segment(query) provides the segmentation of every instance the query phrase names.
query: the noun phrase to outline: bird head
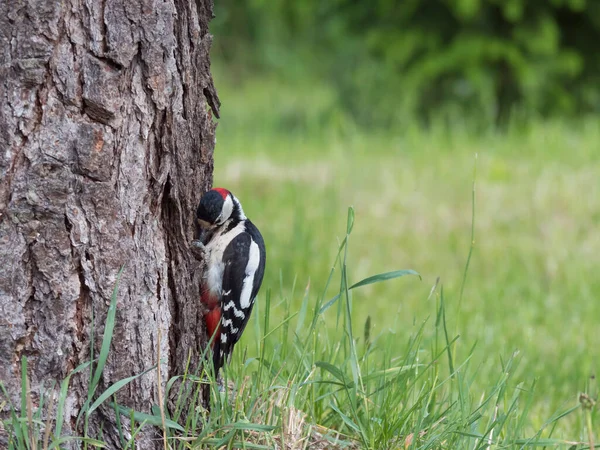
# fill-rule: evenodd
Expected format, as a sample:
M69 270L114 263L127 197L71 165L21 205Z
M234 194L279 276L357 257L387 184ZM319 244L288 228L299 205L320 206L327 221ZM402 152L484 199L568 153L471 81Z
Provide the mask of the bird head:
M223 188L214 188L206 192L201 198L196 213L196 222L201 240L206 243L215 230L229 220L241 220L245 218L240 204L236 197L229 191Z

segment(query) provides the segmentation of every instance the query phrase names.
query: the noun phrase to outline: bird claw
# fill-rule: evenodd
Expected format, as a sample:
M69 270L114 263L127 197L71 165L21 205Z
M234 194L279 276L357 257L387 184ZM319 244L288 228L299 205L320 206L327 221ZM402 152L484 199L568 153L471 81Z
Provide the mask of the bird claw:
M217 383L218 391L221 393L225 393L225 387L223 378L221 374L220 373L217 377Z
M237 394L235 390L235 384L230 380L227 386L224 381L223 377L220 373L217 377L216 382L217 386L217 390L224 402L226 398L230 405L234 404Z
M204 260L206 253L206 248L202 241L196 239L191 241L191 245L190 249L194 257L199 260Z

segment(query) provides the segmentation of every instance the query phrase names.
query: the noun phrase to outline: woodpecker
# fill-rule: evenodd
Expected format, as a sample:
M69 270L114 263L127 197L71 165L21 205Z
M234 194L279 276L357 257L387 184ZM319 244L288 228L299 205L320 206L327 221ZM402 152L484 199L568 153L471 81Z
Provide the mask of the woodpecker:
M213 188L201 197L196 213L196 238L192 242L192 251L195 257L204 261L206 268L203 276L201 290L201 301L205 307L204 318L208 337L212 339L212 351L215 376L226 361L230 359L234 346L239 340L246 326L263 279L266 259L266 252L262 235L256 227L245 215L238 199L228 190L221 188Z

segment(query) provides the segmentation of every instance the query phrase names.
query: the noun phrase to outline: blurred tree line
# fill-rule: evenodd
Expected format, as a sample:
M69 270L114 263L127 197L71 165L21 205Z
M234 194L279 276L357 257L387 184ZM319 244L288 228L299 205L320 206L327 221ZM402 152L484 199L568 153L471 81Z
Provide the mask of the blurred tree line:
M524 117L573 116L600 111L600 0L298 0L216 0L216 18L212 24L217 58L230 74L237 74L239 78L269 72L288 78L307 77L330 84L335 89L340 106L359 123L369 126L389 126L407 117L418 117L426 122L439 115L458 116L485 122L504 123L516 112Z

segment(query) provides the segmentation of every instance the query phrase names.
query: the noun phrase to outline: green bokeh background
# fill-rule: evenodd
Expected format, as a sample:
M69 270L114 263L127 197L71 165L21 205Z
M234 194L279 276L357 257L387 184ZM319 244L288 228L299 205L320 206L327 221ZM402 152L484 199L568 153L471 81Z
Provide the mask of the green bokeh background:
M212 30L216 36L214 54L234 79L243 80L250 74L273 74L284 80L301 79L329 86L335 95L334 103L359 124L374 127L390 127L416 118L425 122L443 117L449 120L460 114L479 127L495 123L505 124L515 113L522 117L575 116L600 110L600 53L597 46L600 35L600 2L588 0L386 0L363 1L343 0L307 0L294 2L282 0L221 0L217 2ZM330 108L324 112L324 118L336 113Z

